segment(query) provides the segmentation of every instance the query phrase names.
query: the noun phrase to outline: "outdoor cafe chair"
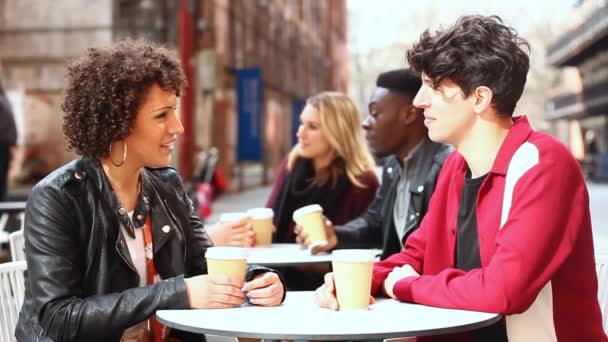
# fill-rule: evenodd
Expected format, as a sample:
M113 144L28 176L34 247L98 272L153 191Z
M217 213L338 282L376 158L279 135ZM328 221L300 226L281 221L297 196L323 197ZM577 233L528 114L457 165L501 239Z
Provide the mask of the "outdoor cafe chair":
M19 230L14 232L9 235L9 242L11 257L11 261L18 261L25 260L24 245L24 239L23 230Z
M17 322L19 313L24 300L24 272L27 268L26 261L14 261L0 264L0 342L11 342L15 341L14 332Z

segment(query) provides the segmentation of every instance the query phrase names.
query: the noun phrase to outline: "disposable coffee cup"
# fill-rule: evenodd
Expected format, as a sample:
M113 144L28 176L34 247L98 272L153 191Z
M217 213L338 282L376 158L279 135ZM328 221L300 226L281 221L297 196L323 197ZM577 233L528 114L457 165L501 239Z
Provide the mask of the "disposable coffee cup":
M252 224L255 234L256 242L256 246L268 246L272 244L272 236L273 224L272 222L274 214L273 210L269 208L254 208L247 211L246 213L251 219Z
M321 206L317 204L313 204L301 208L293 212L293 218L296 223L302 227L303 231L307 233L311 243L308 248L311 250L316 247L327 244L327 239L324 222L323 221L323 210Z
M374 250L360 249L347 249L343 250L334 250L332 253L332 264L336 294L338 302L339 310L367 310L369 306L369 301L371 288L373 265L375 258L375 254Z
M232 276L236 281L244 282L245 278L247 262L247 250L240 247L209 247L206 252L205 256L208 268L208 274L211 275L222 274Z

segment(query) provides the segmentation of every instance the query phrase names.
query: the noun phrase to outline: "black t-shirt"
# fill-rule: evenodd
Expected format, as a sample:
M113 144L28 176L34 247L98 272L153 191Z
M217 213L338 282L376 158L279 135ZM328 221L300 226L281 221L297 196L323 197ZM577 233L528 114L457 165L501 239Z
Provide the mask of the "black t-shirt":
M456 268L461 270L468 271L472 269L481 267L477 229L476 212L476 207L477 195L480 187L487 175L476 178L470 178L470 171L467 171L458 211L458 224L456 248Z
M468 169L465 178L464 185L458 211L458 227L455 257L456 261L456 268L467 271L477 268L481 268L481 264L479 248L479 241L477 232L476 209L476 205L479 189L488 174L472 179L470 171ZM506 328L504 319L492 325L472 331L474 341L508 341L506 333Z

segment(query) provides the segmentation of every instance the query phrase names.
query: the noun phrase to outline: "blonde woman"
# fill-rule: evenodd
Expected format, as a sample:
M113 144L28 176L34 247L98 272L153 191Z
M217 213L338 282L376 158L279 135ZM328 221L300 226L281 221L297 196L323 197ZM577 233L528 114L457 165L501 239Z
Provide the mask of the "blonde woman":
M300 115L300 124L297 134L298 142L282 163L266 206L274 210L273 222L276 228L274 242L292 243L297 241L292 216L294 211L301 207L311 204L321 205L327 218L335 224L343 224L359 216L366 210L373 199L379 184L374 172L375 164L364 140L360 114L355 105L345 94L334 92L323 92L308 99L305 107ZM292 290L313 290L322 284L326 269L285 268L280 270L287 282L287 287Z
M298 142L281 165L270 196L266 205L275 211L274 222L277 229L274 242L295 242L294 223L291 215L296 209L311 204L320 204L323 208L325 216L335 224L345 223L357 217L365 211L374 197L378 184L374 171L374 162L363 137L360 114L352 100L342 93L334 92L323 92L308 99L305 107L300 115L300 124L297 134Z
M306 205L316 203L323 207L325 216L335 224L346 223L364 212L373 199L378 186L378 182L374 172L374 161L363 138L359 112L353 102L345 94L334 92L323 92L308 99L307 104L300 116L301 123L297 133L298 143L282 162L270 196L265 206L274 209L274 224L277 229L273 242L295 242L294 223L291 216L295 210ZM219 223L208 227L208 232L215 245L249 246L256 244L250 222L246 217L238 221L227 223Z

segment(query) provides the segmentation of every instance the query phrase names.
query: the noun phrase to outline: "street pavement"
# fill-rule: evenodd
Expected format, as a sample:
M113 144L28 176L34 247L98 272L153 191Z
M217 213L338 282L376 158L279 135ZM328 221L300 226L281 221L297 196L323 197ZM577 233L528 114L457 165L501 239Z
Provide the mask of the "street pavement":
M587 183L590 197L590 208L593 228L594 242L596 253L608 254L608 184ZM255 188L244 192L221 195L213 204L213 212L211 217L206 220L209 223L216 223L220 214L224 212L241 212L254 207L263 207L265 204L271 191L271 186ZM542 222L542 218L539 218L539 222Z
M238 193L223 194L213 202L212 211L212 215L205 222L213 223L217 222L221 213L230 212L242 212L248 209L258 207L264 207L271 191L271 186L267 186L263 187L256 187L256 188Z
M594 246L597 253L608 254L608 184L600 184L588 183L588 187L590 199L590 207L593 230L594 238Z

